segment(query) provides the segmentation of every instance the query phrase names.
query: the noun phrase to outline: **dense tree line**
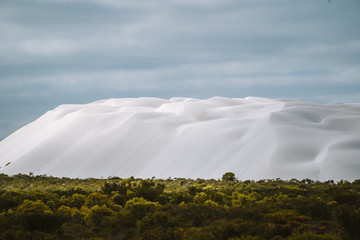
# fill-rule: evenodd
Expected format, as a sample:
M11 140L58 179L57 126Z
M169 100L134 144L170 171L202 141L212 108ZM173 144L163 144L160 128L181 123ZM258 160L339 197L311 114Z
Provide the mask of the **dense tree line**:
M308 179L283 181L279 179L255 181L237 181L233 174L225 173L222 180L186 179L182 178L168 179L136 179L132 178L122 179L116 177L105 179L73 179L19 174L11 177L0 173L0 239L150 239L190 239L227 239L231 240L290 239L294 240L307 239L331 240L336 239L360 239L360 179L351 183L346 181L334 182L335 181L319 182Z

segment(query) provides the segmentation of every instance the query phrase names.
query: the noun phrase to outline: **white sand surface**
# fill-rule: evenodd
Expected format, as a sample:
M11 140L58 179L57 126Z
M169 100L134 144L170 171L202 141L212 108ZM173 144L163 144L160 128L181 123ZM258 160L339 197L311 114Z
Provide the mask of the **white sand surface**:
M111 176L148 178L154 176L158 178L176 177L197 178L219 178L227 171L234 172L239 179L298 178L309 178L317 180L352 180L360 178L360 104L327 104L311 103L294 100L277 100L253 97L243 98L232 98L214 97L209 99L177 98L166 99L152 98L128 98L104 100L82 105L62 105L48 112L35 121L18 130L0 143L0 172L8 174L29 173L71 177L107 177Z

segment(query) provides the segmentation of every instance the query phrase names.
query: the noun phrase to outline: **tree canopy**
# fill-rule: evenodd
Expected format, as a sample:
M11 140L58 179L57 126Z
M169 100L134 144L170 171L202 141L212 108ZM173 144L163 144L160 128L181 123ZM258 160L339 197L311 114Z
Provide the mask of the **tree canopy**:
M336 239L360 239L360 181L320 182L308 179L284 181L280 179L253 181L237 181L234 174L225 173L222 180L187 179L183 178L170 179L137 179L133 178L85 179L75 179L40 176L17 175L10 177L0 173L0 239L151 239L172 239L176 240L199 239L222 239L226 240L263 239L288 239L292 240L307 239L329 240Z

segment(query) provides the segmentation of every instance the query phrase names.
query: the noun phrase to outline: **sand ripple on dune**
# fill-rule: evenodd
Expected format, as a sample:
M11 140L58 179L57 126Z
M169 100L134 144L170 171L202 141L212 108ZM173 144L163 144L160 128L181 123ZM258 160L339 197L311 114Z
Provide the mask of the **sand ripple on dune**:
M360 179L360 104L327 104L311 103L294 100L277 100L253 97L243 98L232 98L214 97L205 100L179 97L170 99L148 98L124 98L103 100L83 105L62 105L48 112L35 121L20 129L0 143L0 171L7 174L28 173L75 177L103 177L114 176L127 177L132 176L145 178L155 176L159 178L175 177L208 178L219 178L224 172L233 171L240 179L291 178L309 178L323 180L332 179L337 180L344 179L351 180Z

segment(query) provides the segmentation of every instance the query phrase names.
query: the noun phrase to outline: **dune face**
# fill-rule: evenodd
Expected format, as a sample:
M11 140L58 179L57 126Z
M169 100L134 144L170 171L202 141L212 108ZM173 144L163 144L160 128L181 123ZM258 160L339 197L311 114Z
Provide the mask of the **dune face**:
M322 180L360 179L360 104L327 104L309 103L293 100L278 100L250 97L244 99L215 97L203 100L188 98L173 98L168 100L155 98L131 98L103 100L83 105L61 105L13 134L0 143L0 172L8 174L29 173L71 177L105 177L112 176L127 177L131 176L146 178L154 176L158 178L176 177L205 178L220 178L222 174L229 171L234 172L239 179L296 178L300 179L307 178Z

